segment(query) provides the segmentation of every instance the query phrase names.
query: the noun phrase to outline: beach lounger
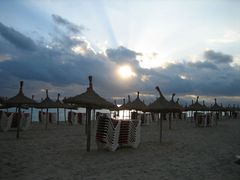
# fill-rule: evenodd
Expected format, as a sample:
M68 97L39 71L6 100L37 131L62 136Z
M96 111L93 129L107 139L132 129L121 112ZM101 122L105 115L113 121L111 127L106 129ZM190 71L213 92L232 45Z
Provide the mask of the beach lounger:
M121 121L121 122L119 138L119 145L122 146L126 147L127 146L131 147L136 148L139 146L140 142L140 129L141 121L137 120L125 120Z
M115 151L118 147L119 146L118 142L119 136L120 126L121 122L120 121L112 120L111 119L107 117L99 116L97 120L97 126L96 139L97 147L100 149L106 149L111 151Z
M24 131L25 130L26 130L30 127L31 121L30 117L30 113L22 113L21 116L20 125L20 129Z
M45 112L39 111L39 122L43 124L47 123L46 122L47 116Z
M57 121L57 117L56 113L50 112L48 113L49 117L49 123L56 123Z
M5 132L9 130L11 127L13 117L13 113L9 113L9 117L5 112L2 111L1 115L0 124L1 130Z
M78 124L78 120L77 113L72 111L69 111L68 114L68 123L72 125L77 125Z

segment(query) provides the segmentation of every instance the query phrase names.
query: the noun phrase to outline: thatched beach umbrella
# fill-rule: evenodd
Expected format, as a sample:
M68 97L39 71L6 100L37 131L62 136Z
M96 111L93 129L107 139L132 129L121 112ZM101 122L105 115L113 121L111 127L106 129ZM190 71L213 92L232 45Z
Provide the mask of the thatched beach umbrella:
M203 104L202 105L203 111L209 111L211 109L205 105L205 101L203 99Z
M137 96L135 100L131 102L130 99L130 95L129 97L129 101L125 106L126 109L129 110L130 113L130 110L136 110L137 114L139 110L140 111L145 112L147 108L147 107L144 102L140 100L139 96L139 92L137 92Z
M56 102L55 102L57 106L57 123L59 126L59 108L65 108L64 104L61 102L59 98L60 98L60 93L58 93Z
M180 112L184 111L184 107L180 104L179 103L179 97L176 102L175 102L177 107Z
M87 89L87 91L79 95L72 97L66 99L65 102L68 103L75 104L80 107L84 107L86 108L87 118L87 124L86 122L87 128L87 152L91 151L90 150L91 140L91 110L94 109L109 109L114 107L115 106L111 103L107 101L96 93L93 89L92 80L92 76L89 76L89 86Z
M197 124L196 119L198 111L204 111L204 107L198 102L199 98L199 97L198 95L195 103L194 104L192 100L192 104L188 107L188 110L192 112L193 114L193 120L195 121L195 125L197 125L196 122Z
M62 105L63 103L64 113L64 118L66 124L67 122L67 120L66 109L74 110L72 109L77 110L78 109L77 106L71 104L65 103L65 100L68 98L64 97L63 101Z
M37 103L36 108L38 108L45 109L46 107L46 118L45 129L47 129L47 125L49 120L48 110L51 108L56 108L63 107L57 103L50 98L48 94L48 89L46 89L46 98L38 104Z
M176 94L174 93L173 92L171 100L168 102L171 104L172 108L172 112L170 112L169 117L169 129L171 129L172 123L171 123L173 115L173 113L178 112L180 111L179 107L177 105L174 100L174 98Z
M188 108L188 110L194 111L198 112L196 111L203 111L204 108L203 107L198 101L199 100L199 96L198 95L195 103L190 105Z
M33 107L31 107L31 124L33 120ZM32 95L32 100L34 100L34 95Z
M163 116L164 114L172 111L172 108L171 103L169 103L163 95L158 86L157 85L156 89L159 93L160 97L148 106L148 111L157 113L161 113L160 122L160 144L162 141L162 124Z
M130 95L128 95L128 101L129 102L125 103L125 98L123 99L123 103L118 109L123 111L123 120L124 118L125 110L129 110L129 118L130 116L130 110L132 110L128 108L128 107L131 102Z
M213 106L211 106L210 111L213 111L217 113L216 122L216 126L218 124L219 116L219 112L220 114L223 110L224 112L224 108L218 105L217 103L217 99L215 98L214 100L215 102Z
M137 92L137 96L135 100L127 104L126 103L126 108L129 110L144 111L148 108L147 107L144 102L140 100L139 96L139 92Z
M219 106L217 103L216 97L214 100L215 102L213 106L211 106L210 111L223 111L223 107Z
M7 100L6 100L5 104L7 105L14 106L18 108L18 112L19 114L17 120L17 136L16 134L17 139L19 138L20 134L20 124L21 108L25 105L34 105L36 102L32 99L25 96L23 92L23 81L20 81L20 86L18 94L16 96L12 97Z
M120 105L119 110L125 110L125 104L126 106L125 99L126 98L123 98L123 102L121 106Z

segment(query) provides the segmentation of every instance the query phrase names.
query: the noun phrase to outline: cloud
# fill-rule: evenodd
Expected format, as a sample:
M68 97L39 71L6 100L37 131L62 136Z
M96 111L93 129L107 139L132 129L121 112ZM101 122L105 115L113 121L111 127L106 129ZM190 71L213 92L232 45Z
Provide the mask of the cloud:
M150 69L141 68L136 57L142 54L134 51L123 46L112 48L106 50L106 55L97 53L91 48L91 44L79 38L72 38L70 35L62 33L52 35L51 40L40 44L35 43L35 51L25 54L25 50L20 48L15 48L8 43L7 45L5 40L0 38L0 58L5 59L9 57L12 59L0 61L0 95L15 95L19 80L26 80L26 93L40 95L40 89L46 88L59 90L63 96L69 96L79 94L85 91L88 84L87 75L93 75L93 79L94 87L99 94L107 98L123 96L127 97L127 94L135 94L137 90L150 96L144 96L145 102L148 102L158 95L154 88L158 84L165 95L170 95L174 92L179 96L189 94L193 94L211 96L222 95L226 96L239 95L240 89L240 76L239 67L233 67L228 65L233 61L233 56L210 50L203 52L204 60L195 62L182 61L180 62L170 63L164 68L159 67ZM123 82L117 75L116 70L118 66L125 63L130 64L137 76ZM85 53L78 53L77 49L73 50L72 47L78 47L80 52ZM15 34L22 34L14 29ZM34 42L29 37L29 42Z
M218 68L216 65L210 62L205 61L203 62L193 62L195 63L191 62L190 61L189 66L194 68L201 69L208 69L217 70Z
M141 53L136 53L138 52L133 51L122 46L117 47L119 48L113 49L110 48L106 50L106 53L108 57L109 58L113 61L117 63L121 63L119 64L126 63L134 63L138 64L138 63L137 59L136 61L137 55L141 55Z
M233 62L233 57L231 55L227 55L220 52L216 52L212 50L208 50L204 52L204 57L207 61L212 62L218 64L218 63L223 64L228 64L232 62Z
M25 50L32 51L36 50L36 46L34 42L31 38L27 37L21 33L12 28L6 26L0 22L0 35L9 42L18 48Z
M7 54L0 54L0 62L7 61L11 60L11 56Z
M82 26L79 26L72 23L58 15L53 14L52 17L55 23L62 26L66 27L70 32L75 33L79 33L81 34L83 30L84 30L86 29Z

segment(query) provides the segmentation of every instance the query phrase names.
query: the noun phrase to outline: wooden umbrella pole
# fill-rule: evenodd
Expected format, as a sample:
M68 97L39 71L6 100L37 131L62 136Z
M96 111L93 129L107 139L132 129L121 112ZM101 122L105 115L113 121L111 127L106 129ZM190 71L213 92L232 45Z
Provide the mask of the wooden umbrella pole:
M57 108L57 125L59 125L59 108Z
M172 125L172 113L169 113L169 129L171 129Z
M88 119L88 110L86 108L86 115L85 128L85 134L87 137L88 133L88 122L89 124ZM90 115L90 117L91 117L91 116Z
M93 114L92 121L93 119L92 123L93 121L93 125L92 125L93 127L93 129L96 121L96 115L95 117L96 113L95 114L96 110L94 108L93 110ZM110 117L111 119L111 115L110 113ZM110 112L111 112L111 111L110 110Z
M45 129L47 129L47 125L49 120L48 109L48 107L46 113L46 118Z
M40 123L40 120L43 125L44 126L43 122L44 124L43 119L43 109L41 107L41 112L39 120Z
M67 124L66 117L66 108L64 108L64 116L65 124Z
M31 124L33 121L33 107L31 107Z
M21 110L20 106L18 106L18 110L17 121L17 133L16 138L19 139L20 135L20 122L21 114Z
M31 107L31 125L33 121L33 107ZM34 99L34 95L32 95L32 101Z
M160 116L160 143L162 143L162 129L163 129L162 125L163 115L165 114L161 113Z
M91 144L91 108L87 108L87 119L88 123L87 128L87 152L90 152Z

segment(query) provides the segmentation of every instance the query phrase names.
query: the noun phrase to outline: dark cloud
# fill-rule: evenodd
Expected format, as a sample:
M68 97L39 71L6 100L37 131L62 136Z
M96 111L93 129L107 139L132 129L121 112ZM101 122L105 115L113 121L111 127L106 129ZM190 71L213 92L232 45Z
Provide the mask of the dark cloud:
M74 33L81 33L82 31L82 30L86 29L82 26L79 26L72 23L58 15L53 14L52 17L55 23L57 23L57 24L65 27L70 31Z
M217 70L218 68L216 65L210 62L206 61L202 62L193 62L195 63L191 62L190 61L189 66L194 68L201 69L208 69Z
M170 64L165 68L161 68L145 69L140 67L137 56L142 54L121 46L115 49L107 49L106 56L95 52L89 48L87 42L80 40L72 39L66 34L58 34L55 36L53 35L50 43L46 44L36 44L35 51L28 53L18 48L14 48L7 44L0 37L0 54L6 54L10 56L11 60L4 60L0 61L0 94L7 95L12 94L13 90L18 84L18 80L25 80L30 84L26 86L29 93L40 94L39 89L50 88L60 89L63 96L76 95L76 93L81 93L85 90L88 83L87 78L89 74L93 75L94 86L99 94L107 98L114 96L125 96L132 93L135 95L137 90L142 93L158 95L154 88L158 84L166 96L170 95L174 92L179 96L187 94L207 95L211 96L216 95L223 96L239 95L240 89L240 70L225 63L217 64L220 62L230 62L227 58L232 56L213 52L213 54L218 54L218 56L209 56L205 51L204 55L207 60L193 63L184 62L180 63ZM126 63L130 64L134 70L137 76L128 81L120 81L116 74L116 69L119 65ZM82 50L79 53L72 50L73 47L78 47ZM154 99L153 96L149 96L150 101ZM22 34L15 30L15 34ZM29 37L29 42L34 42ZM148 102L146 96L144 101Z
M25 50L27 50L31 51L36 50L36 46L34 42L31 38L27 37L14 29L6 26L0 22L0 32L1 36L12 44L16 46L16 47Z
M137 55L141 55L141 53L136 53L138 52L133 51L122 46L119 46L119 47L115 49L111 49L111 48L106 50L106 53L108 57L109 58L113 61L119 64L128 63L132 64L136 64L137 66L138 62L136 59Z
M233 62L233 57L231 55L227 55L220 52L216 52L212 50L208 50L204 52L204 58L208 61L215 63L225 64L229 64L229 63Z

